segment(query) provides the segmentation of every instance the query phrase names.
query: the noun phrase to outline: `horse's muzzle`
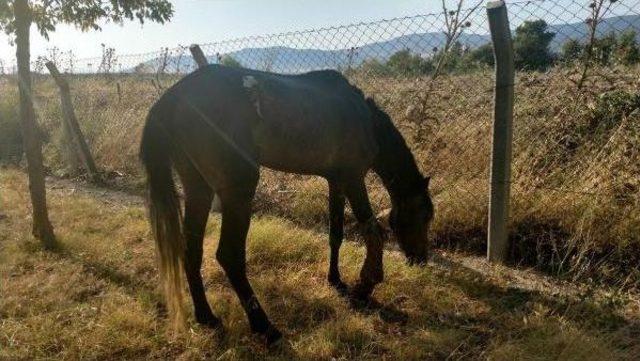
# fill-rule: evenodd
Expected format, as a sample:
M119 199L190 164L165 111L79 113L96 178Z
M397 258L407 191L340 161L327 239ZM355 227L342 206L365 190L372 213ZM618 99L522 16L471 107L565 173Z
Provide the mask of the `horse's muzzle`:
M407 263L412 266L424 266L427 264L427 260L428 260L427 256L407 255Z

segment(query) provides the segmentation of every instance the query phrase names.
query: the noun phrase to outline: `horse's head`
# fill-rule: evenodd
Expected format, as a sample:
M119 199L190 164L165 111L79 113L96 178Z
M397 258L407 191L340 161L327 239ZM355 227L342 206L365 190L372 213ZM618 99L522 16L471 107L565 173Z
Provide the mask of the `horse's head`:
M400 248L403 250L410 264L422 264L426 263L430 247L429 246L428 235L429 227L434 215L434 210L428 189L430 177L426 177L419 188L412 191L409 195L395 201L389 217L389 225L398 241Z

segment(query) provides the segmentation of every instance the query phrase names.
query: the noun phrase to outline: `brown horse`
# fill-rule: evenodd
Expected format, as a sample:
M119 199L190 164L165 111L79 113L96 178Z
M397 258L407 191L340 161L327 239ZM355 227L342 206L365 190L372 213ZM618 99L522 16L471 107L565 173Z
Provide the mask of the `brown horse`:
M220 321L212 312L206 298L201 273L203 236L214 191L219 195L222 207L221 233L216 257L229 279L248 317L252 331L264 335L269 343L279 340L281 334L270 322L255 296L246 274L245 248L251 213L251 204L259 178L259 167L264 166L281 171L321 176L328 180L329 188L330 230L330 254L329 283L341 291L346 289L338 269L339 250L343 237L345 197L350 203L361 230L367 250L359 281L350 292L355 299L367 299L383 278L382 260L384 235L372 211L364 181L365 174L372 169L380 176L392 199L390 225L410 263L425 263L428 254L427 231L433 215L433 207L428 191L429 179L422 176L406 143L388 116L371 99L367 99L337 71L320 71L293 76L211 65L187 76L167 91L151 108L144 130L141 147L141 158L146 170L149 189L149 213L158 249L161 276L170 309L178 310L182 266L186 273L198 323L220 328ZM172 175L172 169L176 170L184 189L185 205L183 218Z

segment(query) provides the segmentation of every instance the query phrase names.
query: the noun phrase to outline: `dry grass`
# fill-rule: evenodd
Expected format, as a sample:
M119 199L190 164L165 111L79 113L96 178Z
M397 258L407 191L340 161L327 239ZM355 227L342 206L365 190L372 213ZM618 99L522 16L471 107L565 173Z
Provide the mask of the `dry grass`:
M522 73L518 78L514 140L513 201L512 233L514 242L513 257L516 262L536 266L557 274L567 274L584 279L593 276L631 288L640 284L640 168L640 111L622 112L599 103L601 95L612 90L636 93L640 82L640 68L598 69L606 77L594 77L586 92L576 92L571 71L563 68L553 69L547 73ZM432 176L432 189L437 211L433 229L434 241L438 246L484 252L492 103L491 73L481 71L473 74L440 77L433 83L428 79L352 79L388 111L408 141L423 172ZM76 109L98 164L114 178L113 183L140 190L142 184L137 154L140 133L147 110L159 94L149 78L128 77L112 79L85 76L71 79ZM326 222L326 186L322 180L264 170L258 192L257 208L263 213L283 216L306 226L323 226ZM45 151L52 173L63 175L65 170L59 150L61 141L59 100L54 84L49 78L36 79L35 89L38 114L49 139ZM388 197L374 176L369 179L370 196L378 211L389 206ZM5 81L0 87L14 92L11 84ZM122 99L117 98L116 83L121 85ZM176 79L165 79L166 86Z
M222 317L228 333L222 338L190 322L188 331L179 335L168 335L166 317L156 286L157 278L152 241L141 204L125 198L101 196L63 187L50 190L50 209L61 247L56 253L43 252L29 234L30 225L25 174L13 169L0 170L0 214L0 359L171 359L188 360L210 359L229 360L252 359L290 360L299 359L375 359L406 360L445 359L544 360L573 359L577 360L636 359L640 354L638 314L638 301L611 292L562 292L562 288L541 284L538 291L515 286L510 270L498 267L490 274L481 273L454 259L439 257L425 268L409 267L397 252L385 252L386 282L376 290L375 297L386 306L382 310L355 311L326 284L327 233L305 229L283 219L270 216L256 216L249 234L249 275L260 298L277 326L287 334L282 349L267 350L250 333L241 307L213 257L220 224L216 215L211 217L206 237L204 275L209 299L215 312ZM346 242L341 267L348 283L355 281L364 250L354 242Z

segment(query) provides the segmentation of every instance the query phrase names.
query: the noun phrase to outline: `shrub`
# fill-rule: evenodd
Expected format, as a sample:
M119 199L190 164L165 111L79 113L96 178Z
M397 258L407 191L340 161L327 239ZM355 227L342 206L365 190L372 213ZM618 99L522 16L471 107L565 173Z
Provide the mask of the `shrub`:
M420 55L411 53L408 49L397 52L390 57L386 65L393 74L401 76L417 76L430 74L434 69L433 63L428 59L423 59Z
M561 60L568 64L580 60L584 53L584 46L577 40L573 39L569 39L568 41L563 44L561 52Z
M618 47L616 53L617 62L626 65L632 65L640 63L640 49L637 43L636 38L636 32L631 29L624 32L620 37L618 43Z
M604 65L610 65L612 61L612 57L618 46L618 41L615 34L613 32L605 36L594 41L593 50L593 54L594 60L597 64Z
M374 58L365 61L359 66L357 70L363 74L370 76L388 76L392 75L390 70L387 65Z
M477 48L468 53L467 58L473 63L479 65L484 65L493 66L495 61L494 57L492 44L488 43Z
M599 96L596 102L591 115L592 122L592 126L598 128L604 128L608 129L614 126L620 122L622 118L627 117L635 111L640 111L640 93L635 94L622 90L614 90L616 91L606 92Z

